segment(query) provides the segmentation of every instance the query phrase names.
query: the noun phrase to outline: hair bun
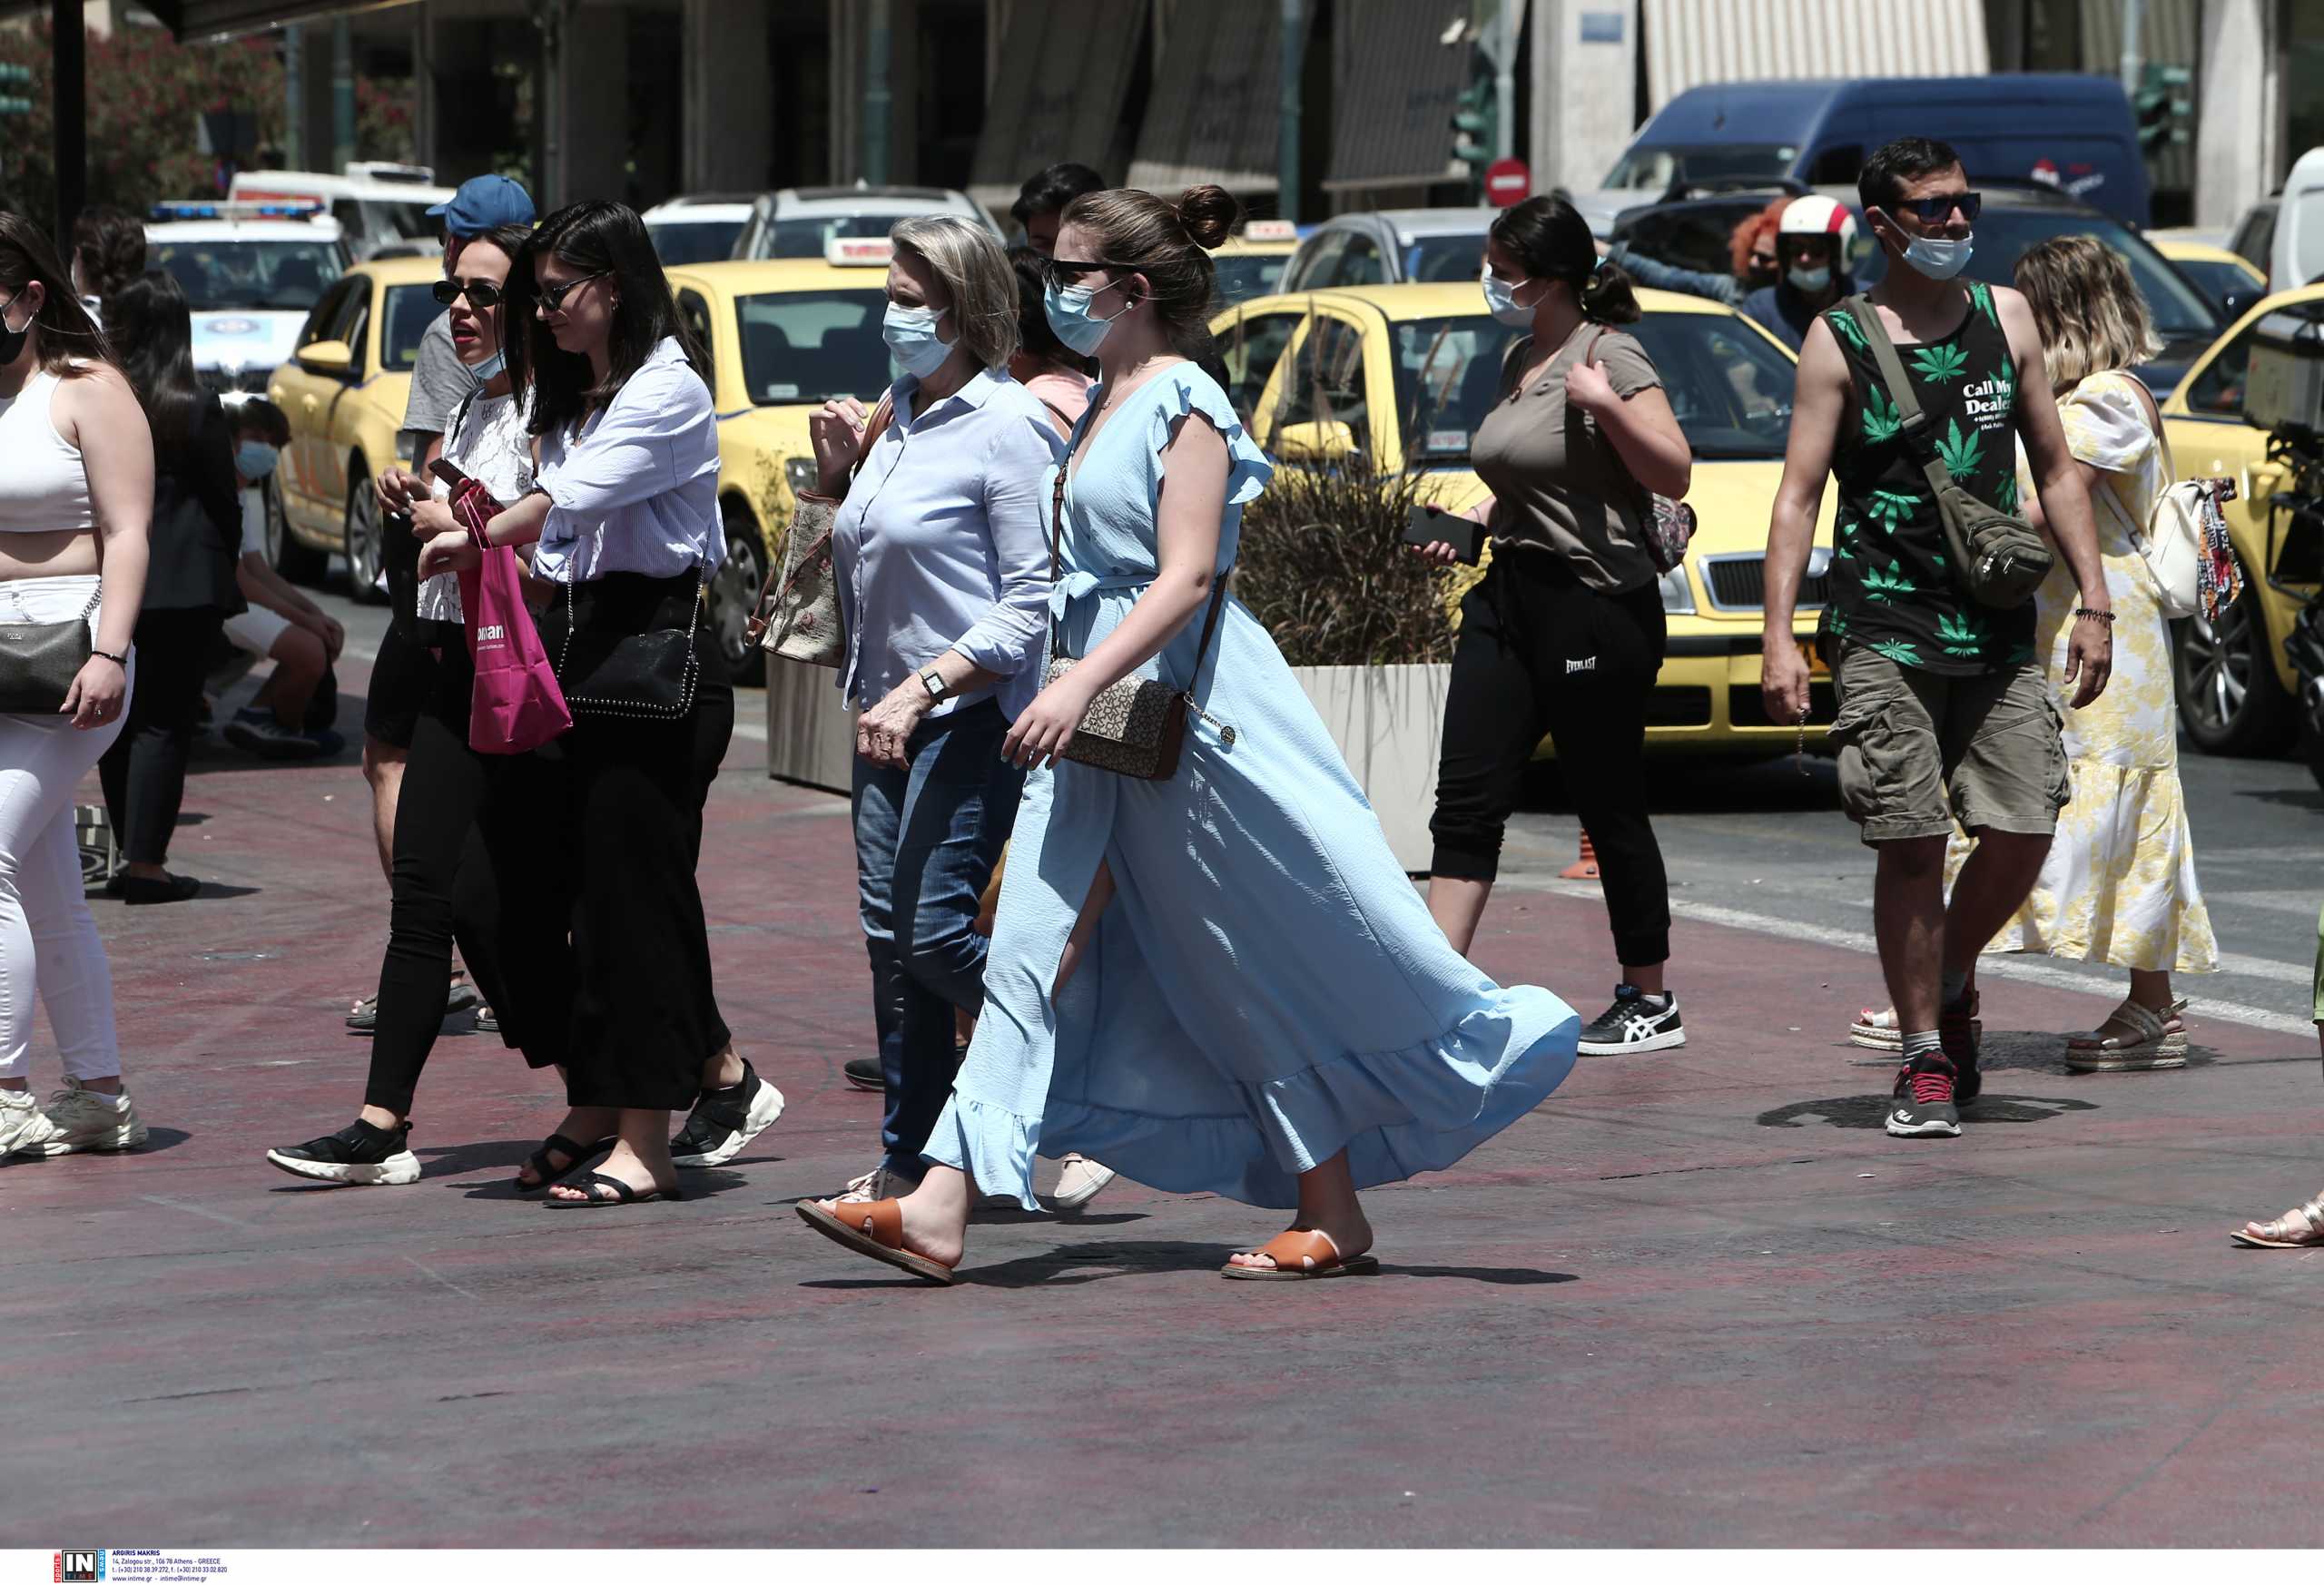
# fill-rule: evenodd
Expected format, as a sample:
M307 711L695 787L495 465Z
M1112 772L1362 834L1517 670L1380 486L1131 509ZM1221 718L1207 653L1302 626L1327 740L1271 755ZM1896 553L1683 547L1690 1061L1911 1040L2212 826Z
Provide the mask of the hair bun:
M1184 191L1173 212L1191 241L1206 250L1217 248L1228 239L1242 211L1234 197L1216 184L1203 184Z

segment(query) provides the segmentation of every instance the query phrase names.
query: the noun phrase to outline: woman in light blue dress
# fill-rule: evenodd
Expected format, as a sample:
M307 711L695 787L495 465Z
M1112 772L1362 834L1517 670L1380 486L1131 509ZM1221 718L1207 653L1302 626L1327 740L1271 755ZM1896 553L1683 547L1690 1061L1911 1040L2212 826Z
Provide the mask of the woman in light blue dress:
M950 1282L963 1248L972 1186L1034 1208L1033 1155L1079 1150L1151 1186L1296 1209L1291 1231L1223 1266L1226 1276L1294 1280L1377 1270L1357 1189L1446 1167L1543 1100L1571 1068L1579 1022L1548 990L1497 987L1451 948L1394 860L1360 788L1267 633L1239 602L1226 600L1209 655L1197 657L1215 581L1232 570L1243 509L1273 473L1217 385L1183 354L1203 344L1215 247L1229 234L1234 202L1217 188L1196 188L1177 204L1128 190L1088 195L1067 209L1049 287L1049 316L1067 344L1098 359L1102 380L1075 433L1063 502L1063 572L1052 606L1062 652L1083 658L1019 715L1003 752L1029 767L988 963L985 1010L948 1105L932 1130L921 1188L898 1201L803 1203L801 1216L837 1242L935 1281ZM1168 780L1137 780L1058 757L1097 692L1130 674L1159 678L1193 698L1179 767Z

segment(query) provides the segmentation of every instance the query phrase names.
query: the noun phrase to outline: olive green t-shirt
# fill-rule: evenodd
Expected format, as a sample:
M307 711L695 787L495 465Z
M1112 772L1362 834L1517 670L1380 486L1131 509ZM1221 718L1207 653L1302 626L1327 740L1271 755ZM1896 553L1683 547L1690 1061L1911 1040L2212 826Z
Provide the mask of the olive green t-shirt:
M1513 383L1531 354L1530 338L1511 349L1502 395L1472 437L1472 466L1496 498L1490 524L1494 542L1533 546L1561 554L1585 586L1609 593L1629 591L1654 580L1657 575L1646 548L1643 521L1649 497L1630 475L1593 419L1578 409L1569 410L1565 388L1569 370L1593 355L1615 392L1624 399L1663 382L1643 347L1628 333L1584 321L1536 379L1519 389Z

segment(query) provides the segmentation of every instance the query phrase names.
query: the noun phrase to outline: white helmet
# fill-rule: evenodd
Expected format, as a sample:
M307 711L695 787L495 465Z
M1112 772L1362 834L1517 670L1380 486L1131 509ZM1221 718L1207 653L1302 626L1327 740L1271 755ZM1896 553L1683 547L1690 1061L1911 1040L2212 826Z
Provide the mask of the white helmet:
M1805 233L1834 236L1837 241L1837 262L1845 266L1852 257L1858 232L1856 219L1846 207L1827 196L1810 194L1793 199L1781 212L1777 228L1779 237Z

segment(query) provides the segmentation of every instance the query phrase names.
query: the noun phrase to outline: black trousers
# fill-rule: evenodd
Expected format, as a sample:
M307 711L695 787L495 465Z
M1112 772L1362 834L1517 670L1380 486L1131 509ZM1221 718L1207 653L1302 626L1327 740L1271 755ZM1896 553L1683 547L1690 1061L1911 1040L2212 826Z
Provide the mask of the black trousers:
M570 1009L563 1046L569 1105L680 1111L694 1104L703 1063L727 1045L731 1035L715 1005L704 909L695 878L704 803L733 732L734 696L709 629L696 629L699 678L690 713L671 722L576 714L575 728L512 770L529 780L521 795L491 799L485 823L499 902L502 964L524 1006ZM582 585L582 637L685 627L699 580L615 574ZM563 590L539 627L547 655L559 657L570 618Z
M480 822L494 796L523 798L538 774L469 749L467 737L474 668L464 648L444 650L440 663L430 660L431 691L411 720L407 763L392 839L390 934L381 967L366 1103L409 1116L417 1083L438 1034L448 1004L449 967L456 940L481 993L497 1015L504 1046L523 1050L535 1068L563 1060L564 1009L529 1003L501 968L498 893Z
M1647 814L1644 741L1646 705L1664 654L1667 626L1655 585L1611 596L1584 586L1561 558L1545 551L1497 549L1485 578L1465 599L1451 674L1434 816L1433 874L1489 881L1495 878L1506 822L1515 806L1526 766L1543 736L1551 738L1570 796L1598 855L1618 961L1648 967L1669 958L1669 905L1664 862Z
M192 609L144 611L138 618L133 633L139 673L120 734L98 763L108 818L129 862L163 864L179 814L209 651L222 628L225 614L213 606Z

